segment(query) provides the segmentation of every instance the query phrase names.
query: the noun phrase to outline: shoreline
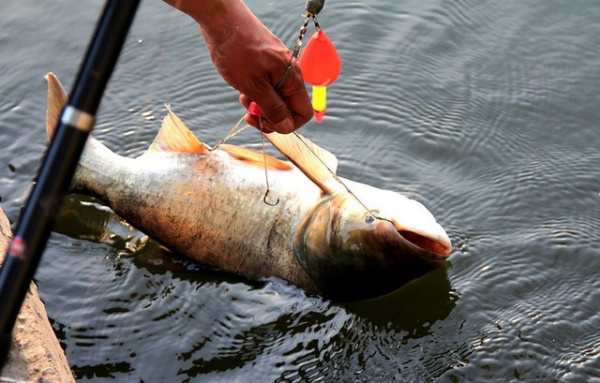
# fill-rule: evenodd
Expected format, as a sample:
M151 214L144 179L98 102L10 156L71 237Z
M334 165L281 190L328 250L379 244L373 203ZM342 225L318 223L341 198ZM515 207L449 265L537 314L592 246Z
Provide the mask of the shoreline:
M0 382L76 382L70 368L65 354L58 341L50 323L45 307L39 296L37 286L32 282L20 311L13 331L11 348L5 364L0 373ZM0 206L0 265L3 261L12 235L8 219Z

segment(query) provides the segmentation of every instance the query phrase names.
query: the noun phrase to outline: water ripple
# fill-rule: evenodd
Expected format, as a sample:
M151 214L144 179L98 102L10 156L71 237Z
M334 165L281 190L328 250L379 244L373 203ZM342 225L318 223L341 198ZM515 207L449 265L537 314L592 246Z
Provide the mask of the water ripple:
M342 55L342 74L329 90L327 117L321 126L311 121L302 132L338 156L340 175L406 194L426 204L450 234L455 247L448 265L380 299L341 306L305 293L278 280L251 282L206 270L163 249L92 200L68 199L36 277L53 322L79 380L210 381L517 381L582 381L600 376L598 296L600 191L598 179L600 56L600 7L588 0L573 4L538 0L526 3L458 1L405 2L329 0L318 19ZM119 154L138 156L147 148L157 132L168 102L201 139L209 143L218 141L243 113L235 91L227 86L213 68L196 26L188 17L157 1L142 5L104 99L94 134ZM2 101L0 105L0 198L11 219L15 220L44 148L45 72L55 71L69 89L98 12L92 6L61 0L42 5L28 1L7 3L0 29ZM248 4L289 47L295 41L301 21L302 3L249 0ZM250 134L236 141L253 146L258 136ZM31 29L32 20L44 27Z

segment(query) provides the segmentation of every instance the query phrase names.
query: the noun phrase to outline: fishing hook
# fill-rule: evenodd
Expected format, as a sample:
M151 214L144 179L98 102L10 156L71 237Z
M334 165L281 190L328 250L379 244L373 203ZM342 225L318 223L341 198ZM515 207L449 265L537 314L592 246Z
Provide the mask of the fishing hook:
M263 157L263 161L265 173L266 190L263 199L264 203L270 206L276 206L279 202L279 197L273 204L266 200L268 195L269 195L270 191L268 176L267 163L266 153L265 138L262 119L260 117L259 120L260 129L261 137L262 149Z
M270 206L276 206L279 202L280 201L278 197L274 203L267 201L267 196L269 195L270 191L271 190L267 189L264 195L263 200L264 203Z

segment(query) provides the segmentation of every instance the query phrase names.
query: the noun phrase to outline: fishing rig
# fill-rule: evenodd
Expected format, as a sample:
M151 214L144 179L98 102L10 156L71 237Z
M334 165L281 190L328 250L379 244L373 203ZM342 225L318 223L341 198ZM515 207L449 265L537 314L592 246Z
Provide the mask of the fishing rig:
M54 137L46 150L33 187L19 218L4 263L0 269L0 370L4 365L10 349L13 327L50 235L55 215L70 184L86 142L94 126L97 111L108 82L112 74L141 0L107 0L105 4L71 90L68 103L61 113ZM313 20L317 26L316 16L322 8L325 0L307 0L305 5L306 13L305 24L301 30L301 35L292 55L292 60L296 58L309 21ZM285 74L280 83L284 82L291 69L291 61Z
M316 17L323 7L325 0L307 0L305 6L306 13L304 17L304 21L295 43L287 66L282 77L275 87L275 90L280 90L292 71L295 60L301 69L304 81L312 86L312 104L315 121L320 124L324 119L326 108L326 92L327 86L333 83L341 73L341 60L332 42L322 29ZM266 190L263 199L264 203L273 206L278 204L279 198L274 202L269 202L267 198L270 191L266 161L265 138L262 124L264 116L260 108L255 102L251 102L246 113L258 118L262 147L265 175ZM371 214L369 210L324 162L313 151L299 134L292 132L321 163L338 182ZM249 125L241 125L246 116L242 116L229 132L216 144L209 150L214 150L229 139L246 129ZM299 54L303 45L303 40L307 32L310 21L312 21L316 31L311 37L305 47L302 55Z
M329 38L321 28L316 17L324 5L324 0L307 0L305 7L306 12L304 22L299 32L299 36L293 48L289 63L281 79L274 89L278 90L284 84L293 68L294 61L297 60L298 64L302 71L304 80L313 86L312 97L312 102L315 120L320 124L324 119L326 107L326 87L334 82L341 72L341 60L335 48ZM307 32L308 24L312 20L316 31L305 46L303 54L299 57L304 38ZM256 103L252 102L248 109L248 114L258 117L263 117L260 109Z

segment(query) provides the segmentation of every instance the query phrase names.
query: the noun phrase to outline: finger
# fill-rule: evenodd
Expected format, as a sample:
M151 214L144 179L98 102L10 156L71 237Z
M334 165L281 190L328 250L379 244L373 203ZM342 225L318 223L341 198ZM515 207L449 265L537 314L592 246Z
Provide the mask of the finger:
M262 115L262 111L260 116L253 114L247 113L244 117L245 122L250 125L260 130L262 129L265 133L270 133L274 131L271 127L271 125L266 119L261 117ZM248 111L253 100L244 94L240 94L239 98L239 102L244 106Z
M284 100L286 100L286 104L291 115L295 129L298 129L311 119L314 113L311 102L300 71L296 65L295 69L295 73L289 78L287 82L283 84L280 93Z
M285 134L290 133L302 126L312 118L313 114L311 103L304 85L301 89L297 89L291 94L288 90L287 104L284 104L280 95L277 96L285 109L285 114L292 117L282 123L274 124L272 119L268 119L268 116L264 108L260 109L263 125L269 129ZM240 95L239 100L245 109L249 109L252 102L251 98L245 95ZM245 119L247 123L258 128L259 119L257 115L250 115Z
M249 97L244 94L240 94L239 99L240 104L246 109L248 109L252 101Z
M257 116L246 114L244 117L245 122L250 125L265 133L271 133L276 130L271 128L270 123L266 120Z
M284 134L289 133L295 130L294 123L288 107L284 102L280 95L272 89L256 97L255 101L259 106L263 116L270 123L270 127L276 131Z
M255 114L248 113L245 118L246 122L251 125L266 132L271 132L276 131L285 134L290 133L296 129L292 118L288 117L282 122L274 123L268 119L268 116L261 107L260 110L260 116ZM250 110L250 106L253 101L247 95L241 95L239 99L241 104L247 109ZM282 106L281 107L286 109L286 114L289 115L287 107L280 98L276 95Z
M261 116L266 117L262 121L263 125L269 129L282 133L290 133L299 128L311 119L313 115L312 106L304 82L300 68L296 65L293 65L292 70L287 77L281 84L280 90L273 87L256 88L256 90L261 89L261 92L252 94L252 98L242 92L239 97L240 103L248 110L252 102L256 102L260 107ZM257 118L247 118L246 120L251 126L260 127L256 125L261 121Z

